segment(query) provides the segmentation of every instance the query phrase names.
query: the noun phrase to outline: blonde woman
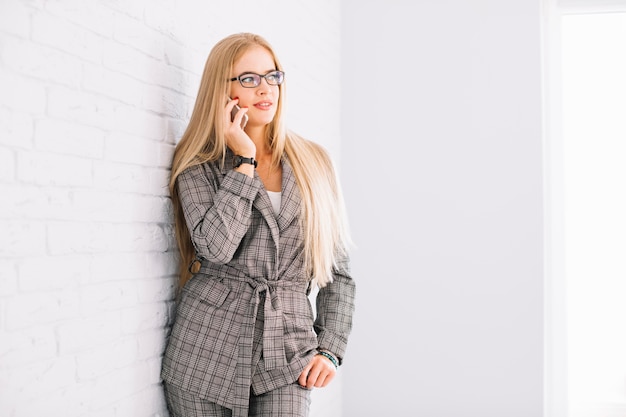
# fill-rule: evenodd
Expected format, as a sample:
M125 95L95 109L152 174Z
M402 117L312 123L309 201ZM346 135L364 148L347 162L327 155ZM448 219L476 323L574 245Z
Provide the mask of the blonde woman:
M342 361L352 324L355 288L348 266L347 246L349 241L340 190L330 158L321 147L286 130L283 123L285 74L271 46L258 35L243 33L230 36L215 44L207 60L194 109L188 126L174 154L170 187L174 208L177 239L181 255L180 292L175 321L167 345L162 368L167 403L172 417L209 416L308 416L311 389L329 385ZM308 296L314 284L318 286L315 319Z

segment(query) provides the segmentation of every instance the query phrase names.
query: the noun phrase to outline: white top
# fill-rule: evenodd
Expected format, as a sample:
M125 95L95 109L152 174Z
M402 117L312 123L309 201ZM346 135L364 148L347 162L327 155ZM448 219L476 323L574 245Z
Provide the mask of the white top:
M281 199L281 192L266 191L271 201L272 205L275 215L278 215L280 211Z

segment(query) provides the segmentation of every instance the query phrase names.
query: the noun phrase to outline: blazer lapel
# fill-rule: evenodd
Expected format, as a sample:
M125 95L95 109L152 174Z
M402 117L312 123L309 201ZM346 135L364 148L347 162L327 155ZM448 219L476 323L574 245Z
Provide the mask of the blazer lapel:
M262 185L256 197L253 202L253 206L260 212L267 223L268 223L273 240L277 249L279 246L279 239L280 233L279 228L276 217L274 213L272 205L268 195L264 187ZM261 182L261 180L255 170L255 176L256 180Z
M279 230L285 230L300 213L301 207L301 199L299 189L289 162L285 156L282 161L283 168L282 183L281 208L277 220Z

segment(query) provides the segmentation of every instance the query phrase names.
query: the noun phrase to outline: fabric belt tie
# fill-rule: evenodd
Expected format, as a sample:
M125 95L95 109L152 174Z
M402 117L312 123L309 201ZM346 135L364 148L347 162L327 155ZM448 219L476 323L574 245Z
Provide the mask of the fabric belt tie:
M287 366L284 342L284 323L282 303L277 293L276 289L295 289L303 286L303 282L298 280L274 280L270 281L263 278L252 278L239 273L234 269L224 266L224 269L220 270L219 275L225 276L231 279L245 282L252 287L254 291L253 298L253 313L248 325L254 326L261 301L261 293L265 292L265 299L263 307L264 318L263 339L263 354L264 366L266 370L272 370L281 368ZM211 275L215 273L209 266L203 263L199 271Z
M265 370L271 370L281 368L287 366L284 344L284 328L282 307L279 298L268 281L256 286L255 291L256 303L260 308L260 292L266 291L265 299L263 307L264 311L263 352Z

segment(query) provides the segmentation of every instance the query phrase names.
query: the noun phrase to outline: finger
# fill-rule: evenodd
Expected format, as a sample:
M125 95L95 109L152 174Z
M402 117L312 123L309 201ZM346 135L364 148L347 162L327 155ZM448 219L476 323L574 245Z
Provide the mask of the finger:
M321 371L319 375L315 384L316 387L323 387L327 385L330 381L334 375L335 371L329 367L325 366L321 369Z
M320 375L316 384L316 387L325 387L330 384L330 383L333 379L335 375L335 374L334 370L325 374Z
M224 117L228 122L232 122L231 117L232 111L235 105L237 105L239 101L238 97L231 99L229 96L225 107Z
M307 378L309 373L312 366L311 365L307 365L300 375L298 379L298 383L303 387L305 387L307 384Z
M317 381L320 374L320 370L319 367L313 367L310 371L308 375L306 386L310 389L316 386Z
M319 388L321 388L325 386L326 374L321 372L314 384L314 387Z
M235 105L238 104L240 98L236 97L232 99L228 98L230 99L227 100L226 107L227 112L229 115Z
M233 120L233 124L237 126L241 126L242 120L244 116L248 111L248 107L241 107L239 111L238 110Z

